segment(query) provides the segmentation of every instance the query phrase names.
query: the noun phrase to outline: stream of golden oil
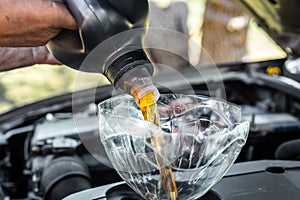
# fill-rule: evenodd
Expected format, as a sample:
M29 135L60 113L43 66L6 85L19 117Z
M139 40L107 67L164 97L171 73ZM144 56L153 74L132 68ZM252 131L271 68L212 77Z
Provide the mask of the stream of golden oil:
M161 156L158 155L158 151L159 153L163 147L164 142L163 139L156 136L152 136L151 139L151 145L156 148L156 155L155 153L156 162L158 166L161 176L161 184L168 196L170 200L176 200L178 195L178 193L174 177L174 175L171 168L167 166L165 166ZM154 92L150 92L139 98L135 96L137 95L133 95L135 98L135 100L138 104L142 112L144 119L160 127L160 120L159 115L158 108ZM132 93L135 94L135 92Z

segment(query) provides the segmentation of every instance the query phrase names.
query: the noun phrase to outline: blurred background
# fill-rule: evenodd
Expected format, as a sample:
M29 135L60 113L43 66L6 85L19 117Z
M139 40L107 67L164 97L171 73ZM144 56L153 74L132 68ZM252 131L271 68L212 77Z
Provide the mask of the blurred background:
M284 57L285 53L280 49L266 33L231 0L165 0L150 1L150 26L163 27L174 29L188 35L190 42L195 42L204 48L216 63L227 62L252 61L257 61ZM77 71L67 67L59 65L50 65L41 64L0 73L0 113L6 112L12 108L52 96L59 95L64 93L73 91L77 73ZM198 51L194 49L192 51L188 49L189 63L197 66L201 57L201 50ZM83 89L91 87L88 74L86 83L76 89ZM184 63L179 66L180 61L170 62L168 64L173 67L183 67ZM108 84L107 80L103 77L99 77L99 84ZM150 52L152 59L160 59L155 55L161 53L157 52ZM160 58L164 60L167 55ZM152 42L149 38L149 42Z

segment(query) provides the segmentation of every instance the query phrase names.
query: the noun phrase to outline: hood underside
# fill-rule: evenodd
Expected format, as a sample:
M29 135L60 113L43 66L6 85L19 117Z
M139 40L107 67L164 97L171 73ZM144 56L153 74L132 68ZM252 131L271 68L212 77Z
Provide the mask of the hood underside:
M288 54L292 54L298 56L300 55L300 19L300 14L299 10L300 6L300 0L235 0L252 16L253 16L258 23L264 30L270 34L270 35Z

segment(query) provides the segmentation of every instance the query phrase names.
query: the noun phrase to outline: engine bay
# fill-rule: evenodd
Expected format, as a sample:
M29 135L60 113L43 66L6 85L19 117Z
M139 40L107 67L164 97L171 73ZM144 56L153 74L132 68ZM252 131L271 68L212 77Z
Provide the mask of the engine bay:
M4 114L0 117L1 122L0 169L1 190L0 199L59 199L76 192L121 181L119 175L111 168L100 162L98 157L90 151L96 148L95 153L105 151L98 145L100 141L97 119L97 103L112 96L112 86L99 86L96 90L85 90L76 93L80 98L72 102L72 94L56 97L30 105L19 108L12 112ZM221 72L227 100L241 106L243 110L243 119L250 121L250 132L247 142L235 163L241 163L249 161L268 160L299 160L299 153L282 152L282 145L295 141L300 137L300 94L299 85L289 84L285 80L294 81L286 76L270 74L266 72L268 67L274 66L284 71L285 59L251 63L235 63L217 66ZM212 81L209 91L215 94L209 93L206 84L193 72L182 72L187 76L192 89L196 94L208 96L212 95L216 96L220 93L218 80ZM176 87L176 92L189 93L187 89L179 83L168 82L169 86ZM160 93L167 93L171 91L166 87L159 87ZM91 145L88 150L84 145L82 140L89 140ZM87 97L92 92L96 100L92 103ZM167 80L164 76L160 74L159 79Z

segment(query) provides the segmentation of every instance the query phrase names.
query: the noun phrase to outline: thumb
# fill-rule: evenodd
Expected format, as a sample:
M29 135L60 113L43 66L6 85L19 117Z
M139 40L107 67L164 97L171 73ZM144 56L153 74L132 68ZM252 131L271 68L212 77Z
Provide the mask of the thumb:
M72 15L71 13L63 2L62 0L52 0L52 7L56 13L57 19L59 23L61 29L62 28L74 30L77 30L78 28L77 23L75 19Z

